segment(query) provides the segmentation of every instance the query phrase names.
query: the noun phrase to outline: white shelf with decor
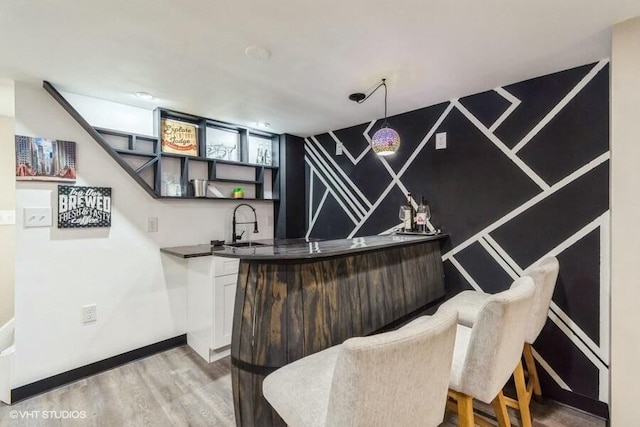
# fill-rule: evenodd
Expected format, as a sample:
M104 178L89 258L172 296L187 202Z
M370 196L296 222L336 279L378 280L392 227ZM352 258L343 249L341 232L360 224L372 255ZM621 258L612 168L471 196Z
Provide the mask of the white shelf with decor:
M50 83L44 81L43 86L98 143L122 166L125 171L153 197L172 200L234 200L234 190L241 188L244 193L243 200L279 200L279 155L280 135L180 112L159 108L154 111L154 135L144 135L91 126ZM196 195L192 180L206 181L206 193Z

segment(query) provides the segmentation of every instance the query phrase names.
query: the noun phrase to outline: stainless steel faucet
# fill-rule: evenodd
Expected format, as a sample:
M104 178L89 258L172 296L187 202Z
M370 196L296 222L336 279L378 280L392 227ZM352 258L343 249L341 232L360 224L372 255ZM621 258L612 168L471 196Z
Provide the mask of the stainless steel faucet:
M233 212L232 229L232 243L234 243L241 238L245 231L243 230L241 234L239 235L236 234L236 226L242 224L249 224L254 223L254 233L258 233L258 224L256 212L255 208L248 204L242 203L235 207ZM254 217L254 221L246 222L236 222L236 212L241 206L245 206L249 207L253 211Z

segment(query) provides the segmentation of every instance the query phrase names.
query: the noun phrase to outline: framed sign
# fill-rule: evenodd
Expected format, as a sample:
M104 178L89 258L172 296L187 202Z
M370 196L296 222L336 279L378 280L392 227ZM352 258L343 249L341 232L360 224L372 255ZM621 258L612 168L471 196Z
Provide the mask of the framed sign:
M239 153L240 141L240 133L236 130L222 129L224 128L206 127L206 152L205 157L210 158L236 161L240 161Z
M58 185L58 228L111 227L111 187L88 187L80 186Z
M162 119L161 124L162 128L161 141L161 146L162 152L187 155L192 156L198 156L197 126L189 123L166 119Z
M34 180L68 182L75 182L76 178L76 146L75 142L48 139L39 137L32 137L17 135L15 136L16 148L16 180Z

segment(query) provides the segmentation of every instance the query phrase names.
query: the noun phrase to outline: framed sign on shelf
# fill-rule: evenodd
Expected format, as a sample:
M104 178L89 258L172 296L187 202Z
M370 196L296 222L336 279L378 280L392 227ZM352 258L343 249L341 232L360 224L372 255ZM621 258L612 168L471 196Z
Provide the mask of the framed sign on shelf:
M185 122L167 119L162 119L161 124L162 129L161 134L161 146L162 152L167 153L179 154L191 156L198 156L198 138L197 125Z
M206 132L206 158L220 159L234 161L240 161L239 153L240 151L240 133L236 130L207 127Z

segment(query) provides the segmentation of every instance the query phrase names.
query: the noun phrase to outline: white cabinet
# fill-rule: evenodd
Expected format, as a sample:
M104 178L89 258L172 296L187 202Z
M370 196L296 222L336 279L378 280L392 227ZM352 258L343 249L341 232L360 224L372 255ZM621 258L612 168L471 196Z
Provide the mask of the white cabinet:
M239 260L235 259L212 256L188 258L187 289L188 306L187 311L187 344L192 348L204 359L209 362L219 359L229 354L229 347L231 339L236 286L238 272Z
M217 349L231 344L233 316L237 279L238 276L236 268L236 273L224 276L214 277L214 314L213 349Z

